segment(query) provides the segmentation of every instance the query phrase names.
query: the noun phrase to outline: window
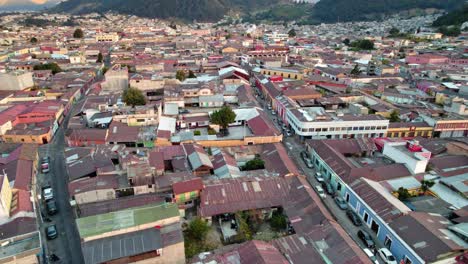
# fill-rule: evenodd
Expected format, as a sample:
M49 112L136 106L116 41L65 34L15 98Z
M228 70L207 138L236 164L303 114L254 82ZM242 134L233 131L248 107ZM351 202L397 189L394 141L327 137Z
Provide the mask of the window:
M359 127L359 130L362 130L360 131L364 130L364 127Z
M352 131L353 129L353 131L358 130L358 127L353 127Z
M338 181L337 186L337 191L340 191L342 188L341 182L340 184Z
M377 128L375 126L371 126L371 130L375 130Z
M407 256L406 257L405 255L404 262L406 264L412 264L411 258L410 260Z
M329 130L330 131L332 132L336 130L335 129L334 127L330 127Z
M390 250L392 243L392 242L391 238L387 235L385 238L384 245L386 248Z
M323 132L327 132L328 130L328 128L323 128L322 130Z
M368 221L369 216L367 212L364 212L364 217L363 218L365 223L369 222Z

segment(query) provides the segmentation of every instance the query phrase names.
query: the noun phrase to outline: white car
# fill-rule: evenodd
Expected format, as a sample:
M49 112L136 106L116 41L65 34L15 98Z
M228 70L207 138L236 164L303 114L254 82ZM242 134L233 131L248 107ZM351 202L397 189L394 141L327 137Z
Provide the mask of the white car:
M50 200L54 198L53 191L51 187L47 186L48 187L44 187L42 191L43 191L43 197L45 201L46 201Z
M397 262L395 258L390 251L386 248L382 248L378 250L379 257L380 256L382 258L385 263L390 264L397 264Z
M315 176L316 180L320 183L323 183L324 181L324 179L321 173L320 172L316 172Z
M380 264L379 263L376 257L373 253L369 248L364 248L363 250L366 254L367 256L368 254L369 260L370 258L372 262L376 264Z
M316 185L315 188L319 196L323 198L326 198L326 195L323 189L320 185Z

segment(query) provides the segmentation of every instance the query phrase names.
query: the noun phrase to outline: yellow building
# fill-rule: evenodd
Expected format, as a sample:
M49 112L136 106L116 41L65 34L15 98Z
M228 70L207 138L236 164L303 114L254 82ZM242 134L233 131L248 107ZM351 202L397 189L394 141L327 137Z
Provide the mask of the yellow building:
M274 76L280 76L284 78L289 79L302 80L304 76L303 72L299 71L300 70L281 68L265 68L260 70L261 74L265 75Z
M424 122L398 122L396 123L390 123L388 128L386 137L393 138L414 137L418 137L418 136L422 137L431 138L433 133L434 128L430 126Z

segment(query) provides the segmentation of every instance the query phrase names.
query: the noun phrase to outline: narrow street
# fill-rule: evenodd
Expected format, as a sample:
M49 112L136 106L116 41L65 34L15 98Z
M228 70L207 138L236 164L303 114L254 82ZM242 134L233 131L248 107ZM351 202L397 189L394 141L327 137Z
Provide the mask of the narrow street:
M47 255L56 254L60 259L57 263L75 263L80 264L84 262L81 250L80 236L76 227L73 213L69 202L68 187L68 176L65 164L64 156L65 138L65 131L71 114L64 118L64 121L57 131L52 142L46 145L39 146L39 158L50 156L50 172L46 174L38 174L38 194L43 186L50 185L54 192L54 197L56 201L58 209L58 213L52 216L48 216L43 201L39 202L39 207L42 213L44 219L49 218L52 222L42 222L40 226L43 236ZM48 226L53 224L57 225L56 226L59 234L57 238L53 240L49 240L45 239L44 229ZM72 107L71 113L74 109Z
M369 227L364 224L358 227L353 224L348 217L345 210L340 209L335 202L333 196L327 194L326 198L322 198L322 201L329 211L348 234L359 246L362 249L366 248L362 240L358 236L357 234L359 230L364 230L372 236L377 248L383 247L375 237L375 233L371 231ZM300 172L302 172L306 177L313 190L316 190L314 186L321 185L314 177L316 170L307 167L301 157L300 153L306 150L304 145L297 136L294 135L289 137L283 133L283 143L290 157L296 164ZM264 102L259 96L257 99L264 109L271 121L280 131L282 130L277 121L278 117L277 115L273 115ZM381 263L385 263L380 257L376 256L380 264Z

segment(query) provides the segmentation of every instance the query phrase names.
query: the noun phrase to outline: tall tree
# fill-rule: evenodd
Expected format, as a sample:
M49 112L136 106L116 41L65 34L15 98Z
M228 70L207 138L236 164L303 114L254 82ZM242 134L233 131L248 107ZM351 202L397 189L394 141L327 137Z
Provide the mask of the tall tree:
M82 29L78 28L74 31L73 36L75 38L82 38L84 37L84 33L83 33Z
M359 76L359 75L361 72L358 65L356 64L350 73L352 76Z
M182 82L186 79L186 75L184 71L182 70L177 70L176 75L176 79L177 79Z
M188 78L196 78L196 76L192 70L189 70Z
M422 193L426 193L435 183L434 181L428 180L422 180L421 182L421 186L420 188Z
M139 105L145 105L146 103L146 99L140 90L131 87L127 89L126 89L123 94L123 100L127 105L131 105L133 107Z
M295 37L296 36L296 32L294 28L291 29L291 31L290 29L288 33L289 37Z
M30 43L35 44L38 42L37 38L36 37L32 37L30 40Z
M393 110L390 114L389 120L391 121L389 122L399 122L401 121L399 115L399 111L397 110Z
M98 63L102 63L103 61L103 56L101 52L99 52L98 57L96 62Z
M223 106L221 109L213 112L210 117L211 123L219 125L222 129L225 135L226 133L227 135L227 129L229 124L233 123L235 120L236 115L232 109L228 106Z
M411 195L407 189L403 187L401 187L397 190L398 198L399 200L404 201L410 198L411 196Z

